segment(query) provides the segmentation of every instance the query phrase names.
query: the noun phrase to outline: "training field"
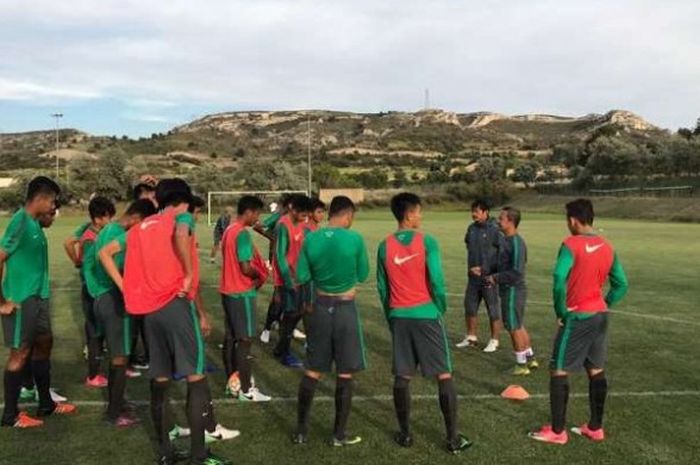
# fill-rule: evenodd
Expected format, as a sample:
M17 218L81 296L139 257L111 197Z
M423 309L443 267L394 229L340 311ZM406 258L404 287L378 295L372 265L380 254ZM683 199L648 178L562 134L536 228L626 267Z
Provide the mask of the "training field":
M275 400L267 404L250 404L224 399L224 375L217 371L210 379L219 422L243 431L239 439L213 445L214 452L234 460L236 464L301 464L478 463L675 463L698 463L700 423L700 321L697 317L700 225L653 223L600 219L595 223L614 244L629 276L630 292L611 317L608 376L610 388L605 425L609 441L596 445L574 435L565 447L533 443L524 433L548 420L548 379L546 367L556 326L550 302L551 269L566 226L561 217L525 214L521 230L529 248L528 283L530 291L526 319L542 368L526 379L517 379L508 374L514 361L506 333L501 336L501 350L494 354L453 349L453 358L458 391L461 430L475 443L472 449L455 458L443 451L444 430L433 381L417 380L412 384L412 422L415 444L412 449L400 449L391 439L396 427L393 411L389 332L376 296L373 273L358 295L365 332L369 369L358 376L349 430L363 437L363 444L341 450L328 446L333 420L333 379L322 382L312 412L311 432L308 445L293 447L288 440L296 421L296 391L301 372L281 367L271 356L272 346L254 345L256 384ZM128 383L128 398L139 402L142 426L119 432L102 422L102 393L82 387L86 370L82 355L82 316L79 300L79 278L62 251L62 241L84 219L76 217L60 217L49 231L54 331L53 384L80 406L76 417L49 418L43 428L30 431L0 429L0 464L148 464L153 460L147 404L149 383L143 378ZM464 231L469 220L466 213L427 213L424 228L437 236L441 246L451 305L446 320L452 345L464 336L462 297L465 283ZM218 344L223 338L220 299L216 290L219 268L206 260L211 242L211 230L201 221L199 228L205 302L216 326L208 342L208 360L221 367ZM396 227L388 211L358 212L356 227L365 237L373 261L378 241ZM587 421L587 383L580 374L573 377L568 417L570 426ZM522 384L534 397L521 404L508 403L497 396L509 384ZM268 284L258 301L258 327L262 326L270 292ZM182 403L185 384L176 382L172 395ZM482 311L480 340L488 339L487 320ZM180 405L176 409L180 425L186 420ZM293 348L301 355L303 347L296 341ZM3 347L0 354L3 365L7 352ZM0 231L7 223L7 218L0 219Z

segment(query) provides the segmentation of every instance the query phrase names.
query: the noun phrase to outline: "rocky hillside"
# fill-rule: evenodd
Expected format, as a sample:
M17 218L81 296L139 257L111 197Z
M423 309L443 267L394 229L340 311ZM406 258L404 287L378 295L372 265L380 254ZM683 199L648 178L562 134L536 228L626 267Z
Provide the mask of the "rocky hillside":
M297 111L256 111L213 114L173 129L166 134L155 134L148 138L135 139L91 136L68 128L61 131L59 157L68 160L83 157L91 158L107 149L115 149L128 154L139 169L163 173L176 173L196 167L213 166L222 169L236 167L241 160L282 158L293 164L306 158L309 143L315 159L348 170L387 166L428 167L431 160L447 156L457 166L469 166L482 155L506 154L510 157L528 157L549 155L558 144L579 143L604 127L614 134L639 138L663 137L666 133L631 112L614 110L602 115L594 114L578 117L535 114L509 116L497 113L482 112L461 114L434 109L415 112L387 112L371 114L315 110ZM3 134L0 155L0 174L9 175L15 170L48 167L54 155L54 134L51 130L18 134Z
M603 115L593 114L577 118L535 114L510 116L485 112L461 114L439 110L427 110L414 113L395 112L368 114L311 110L288 112L234 112L211 115L174 129L173 134L194 136L212 133L239 139L240 145L263 146L272 150L284 150L288 144L306 145L310 133L312 144L324 147L332 153L365 153L374 155L384 153L422 153L426 156L442 154L491 150L548 150L553 144L584 138L603 126L614 126L620 130L634 132L656 132L661 131L640 117L628 111L614 110Z

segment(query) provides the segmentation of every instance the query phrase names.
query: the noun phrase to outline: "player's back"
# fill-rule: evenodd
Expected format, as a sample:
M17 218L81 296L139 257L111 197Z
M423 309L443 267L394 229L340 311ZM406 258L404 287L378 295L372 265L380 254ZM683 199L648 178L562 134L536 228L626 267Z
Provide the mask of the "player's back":
M573 257L573 266L569 274L567 285L567 307L574 311L606 311L607 306L603 297L603 288L609 276L615 257L615 252L607 240L600 236L594 235L576 235L568 238L564 241L564 245L568 248Z
M184 272L175 251L174 245L175 215L167 211L160 214L151 216L129 230L127 236L124 277L124 293L126 305L130 313L141 314L157 310L165 305L177 295L182 285L184 277Z
M329 227L324 227L308 235L304 242L305 255L313 281L317 284L320 290L333 293L345 291L347 286L352 287L357 283L365 280L363 265L366 258L366 253L364 241L359 233L345 228Z

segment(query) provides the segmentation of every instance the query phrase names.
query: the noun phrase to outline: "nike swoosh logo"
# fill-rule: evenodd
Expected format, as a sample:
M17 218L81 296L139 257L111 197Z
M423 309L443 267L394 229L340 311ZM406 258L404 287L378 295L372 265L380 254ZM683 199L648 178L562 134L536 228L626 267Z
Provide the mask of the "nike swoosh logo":
M151 220L149 221L143 221L145 222L141 223L140 228L143 230L147 229L150 226L159 222L155 220Z
M393 261L395 265L400 266L405 263L418 256L418 254L414 254L409 256L404 257L394 256L394 257Z
M600 244L595 246L590 246L587 244L586 243L585 249L588 254L594 253L596 251L602 247L603 247L604 244Z

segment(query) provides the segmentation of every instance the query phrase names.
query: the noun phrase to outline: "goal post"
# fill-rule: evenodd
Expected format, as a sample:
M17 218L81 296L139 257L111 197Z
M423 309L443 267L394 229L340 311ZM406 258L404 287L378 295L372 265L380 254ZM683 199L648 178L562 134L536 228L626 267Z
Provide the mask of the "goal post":
M308 195L308 191L304 190L271 190L267 191L211 191L207 192L207 223L210 227L216 219L212 213L213 209L217 206L221 206L224 202L220 200L226 197L232 198L231 206L237 201L237 199L245 195L249 195L262 197L263 201L272 200L277 201L281 195L288 194L301 194Z

